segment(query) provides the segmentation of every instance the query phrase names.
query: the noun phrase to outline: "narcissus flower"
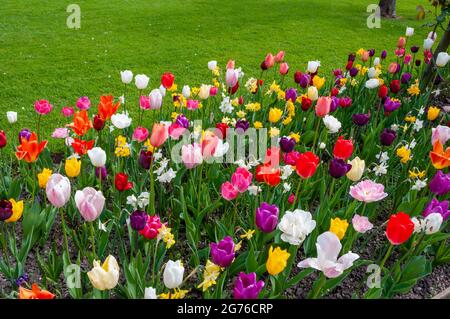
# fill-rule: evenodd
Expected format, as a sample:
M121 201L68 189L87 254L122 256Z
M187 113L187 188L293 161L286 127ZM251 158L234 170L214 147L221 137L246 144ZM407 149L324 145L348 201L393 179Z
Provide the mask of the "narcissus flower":
M117 261L113 255L109 255L105 260L101 266L99 261L94 259L92 270L87 273L89 279L92 285L97 289L102 291L106 290L110 290L114 288L118 283L120 273L120 269Z
M386 228L386 235L388 239L392 245L399 245L407 241L410 237L414 230L414 224L411 219L410 216L400 211L399 213L391 215Z
M264 281L260 280L257 282L256 273L252 272L253 273L245 274L244 272L240 272L234 286L233 293L234 299L257 299L259 294L264 286Z
M330 223L330 227L329 231L334 233L341 241L344 236L349 225L346 219L343 220L338 217L335 218L331 219Z
M313 268L322 271L327 278L334 278L338 277L347 269L353 266L353 262L359 258L359 255L355 254L350 251L339 258L337 258L342 248L339 238L333 232L326 232L318 236L316 244L317 254L317 258L309 258L300 262L298 265L299 268Z
M72 178L76 177L80 174L81 164L81 160L79 160L74 156L67 159L66 158L65 165L65 171L67 176Z
M52 293L46 290L41 289L36 283L32 283L32 289L27 289L21 286L19 288L19 299L54 299L55 295Z
M220 274L221 268L220 266L216 265L209 260L208 259L204 269L203 275L203 279L202 283L197 286L197 288L202 288L203 292L207 290L212 286L216 284L216 281Z
M367 203L376 202L381 200L388 196L388 194L384 192L384 185L374 182L370 180L364 180L353 186L350 186L350 195L355 199L359 201Z
M274 250L272 246L271 246L269 250L268 258L266 262L266 268L269 274L273 276L275 276L282 272L286 267L287 265L287 260L289 259L290 255L285 248L283 251L280 247L276 247Z
M39 187L41 188L45 188L49 179L53 172L50 169L44 168L41 172L37 174Z
M33 163L37 160L39 155L47 145L47 141L46 140L39 142L38 139L37 134L33 132L28 139L22 138L19 145L17 146L17 150L15 154L18 160L24 160L29 163Z

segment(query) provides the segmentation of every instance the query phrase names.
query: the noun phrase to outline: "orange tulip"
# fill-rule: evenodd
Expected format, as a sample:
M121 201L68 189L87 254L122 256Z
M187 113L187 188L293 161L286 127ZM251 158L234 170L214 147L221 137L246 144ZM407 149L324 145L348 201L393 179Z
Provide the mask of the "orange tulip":
M109 96L101 96L100 98L100 102L98 106L98 114L101 119L105 121L111 118L112 115L116 112L120 105L120 101L115 104L113 104L114 97L111 95L107 95Z
M71 145L76 153L81 156L86 154L88 150L92 149L94 145L95 140L87 141L82 140L75 138Z
M50 292L49 291L40 289L38 285L35 283L32 284L32 290L21 287L19 287L19 299L54 299L55 295Z
M154 123L150 139L152 146L156 147L160 147L165 141L168 137L168 130L165 126L164 124Z
M83 111L76 112L74 116L74 120L72 124L68 125L77 135L81 136L85 135L90 128L92 128L92 123L89 119L88 114L86 110L81 110Z
M15 154L18 160L24 159L26 162L31 163L36 161L39 155L46 146L48 142L45 140L39 143L38 139L37 134L33 132L28 140L22 137L20 146L18 144L17 150Z
M450 147L447 147L445 151L443 146L439 140L436 140L436 141L433 146L433 150L430 152L430 156L433 166L437 169L442 169L450 166Z

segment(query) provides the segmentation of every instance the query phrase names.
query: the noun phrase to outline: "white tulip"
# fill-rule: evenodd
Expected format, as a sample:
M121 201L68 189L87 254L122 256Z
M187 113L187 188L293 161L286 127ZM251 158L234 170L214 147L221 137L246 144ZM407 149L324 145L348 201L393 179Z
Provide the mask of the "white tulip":
M141 90L145 89L148 85L149 79L149 77L144 74L139 74L135 76L135 84L138 89Z
M450 55L446 52L440 52L437 56L436 61L436 65L439 67L445 67L446 65L450 59Z
M316 101L318 98L318 91L316 87L314 86L309 86L308 89L307 94L308 98L312 100L312 101Z
M106 162L106 152L101 148L99 147L95 147L88 151L88 155L90 159L92 164L96 167L104 167Z
M437 33L432 31L430 31L427 37L428 38L432 40L433 40L433 42L435 41L437 37Z
M188 85L184 85L182 89L182 93L183 97L187 99L189 98L191 94L191 90L189 86Z
M166 96L166 88L162 85L160 85L159 90L163 98L164 97Z
M423 48L426 50L430 50L432 47L434 43L434 41L432 39L428 38L424 40Z
M412 220L414 224L414 232L417 233L425 232L425 234L430 235L435 233L439 231L441 226L443 222L443 218L441 214L437 213L432 213L422 219L418 219L417 217L412 218Z
M133 74L132 71L128 70L125 70L120 72L121 76L121 79L122 83L126 84L130 84L133 78Z
M376 57L373 62L374 66L378 66L380 63L380 58L378 57Z
M358 259L359 255L355 254L350 251L339 258L337 258L342 248L342 246L337 235L328 231L318 236L316 244L317 252L317 258L309 258L300 262L298 265L299 268L313 268L322 271L327 278L335 278L340 276L344 271L352 266L354 261Z
M342 126L340 121L338 119L331 115L326 115L323 119L323 121L329 132L333 134L338 132Z
M209 97L211 85L202 84L200 87L200 89L198 95L200 99L207 99Z
M184 268L180 260L175 261L169 260L166 265L164 271L163 276L163 280L164 284L168 289L172 289L176 288L180 286L183 280L184 270Z
M352 165L351 169L347 172L346 176L352 181L355 182L360 180L364 172L365 168L365 161L360 159L359 157L355 157L352 161L348 161L348 163Z
M216 69L217 65L217 61L213 60L211 61L209 61L208 64L208 69L212 71L214 71Z
M131 124L132 120L128 115L127 113L117 113L111 116L111 121L114 126L119 129L123 129L129 127Z
M308 62L307 71L311 73L316 73L318 68L319 66L320 68L320 61L310 61Z
M17 122L17 112L11 111L9 111L5 114L7 115L7 119L10 124L12 124L16 122Z
M146 287L144 293L144 299L157 299L156 290L155 288L151 287Z
M297 209L292 212L287 210L277 227L282 231L281 238L284 242L288 242L292 245L299 245L305 240L306 236L312 232L316 226L316 221L313 220L310 212L305 211Z
M89 279L94 287L99 290L110 290L114 288L118 284L119 278L119 273L120 269L117 261L113 255L109 255L104 262L103 265L100 265L100 261L94 260L93 264L94 266L92 270L87 273Z
M154 109L153 110L161 108L162 104L163 95L162 95L160 90L158 89L154 89L150 92L149 96L150 100L150 109Z
M374 78L367 80L365 84L365 87L369 89L373 89L378 87L380 83L378 79Z
M408 27L406 29L405 36L408 37L409 37L413 36L414 32L414 28Z
M367 73L369 78L372 79L376 77L377 76L377 72L375 68L373 67L369 68L369 69Z

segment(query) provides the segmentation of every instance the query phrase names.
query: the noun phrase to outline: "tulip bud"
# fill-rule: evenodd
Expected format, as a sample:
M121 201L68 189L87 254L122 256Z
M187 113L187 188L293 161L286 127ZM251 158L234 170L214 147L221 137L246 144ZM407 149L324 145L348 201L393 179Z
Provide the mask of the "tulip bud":
M95 115L94 118L93 122L93 126L96 131L101 131L104 127L105 126L105 122L104 120L99 117L101 116Z

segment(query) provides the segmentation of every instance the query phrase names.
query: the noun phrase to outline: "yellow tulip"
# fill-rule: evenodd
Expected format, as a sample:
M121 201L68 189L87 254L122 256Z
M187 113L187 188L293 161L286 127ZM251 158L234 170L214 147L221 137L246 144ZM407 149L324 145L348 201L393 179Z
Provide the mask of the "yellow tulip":
M314 76L313 80L313 84L319 91L322 88L325 83L325 79L323 76L322 78L316 75L317 76Z
M275 123L279 121L281 118L283 114L283 111L281 109L277 108L271 108L269 112L269 120L271 123Z
M275 276L284 270L287 264L287 260L289 259L290 255L287 251L288 250L282 250L278 247L275 249L271 246L269 250L269 255L266 264L266 268L269 274Z
M334 233L339 239L340 240L344 237L347 229L349 225L346 219L343 220L337 217L333 219L331 219L331 222L329 231Z
M89 279L93 286L97 289L102 291L105 290L110 290L114 288L117 284L119 279L119 267L117 262L114 256L110 255L105 259L104 264L100 265L100 261L94 260L93 264L94 266L92 270L87 273Z
M75 157L73 157L71 158L66 160L65 163L65 171L67 176L73 178L73 177L77 177L80 173L81 164L81 160L79 160Z
M38 179L39 187L41 188L45 188L48 180L52 174L53 173L52 170L45 168L37 175Z
M16 202L15 200L11 198L9 201L11 202L12 206L12 211L13 213L10 218L6 219L5 221L6 223L15 222L19 220L23 214L24 206L23 200L19 201Z
M429 121L433 121L437 118L440 113L440 109L438 107L430 106L427 113L427 117Z
M360 159L359 157L355 157L352 161L348 161L352 166L349 172L346 174L347 178L354 182L359 181L361 178L364 172L365 166L365 161Z

